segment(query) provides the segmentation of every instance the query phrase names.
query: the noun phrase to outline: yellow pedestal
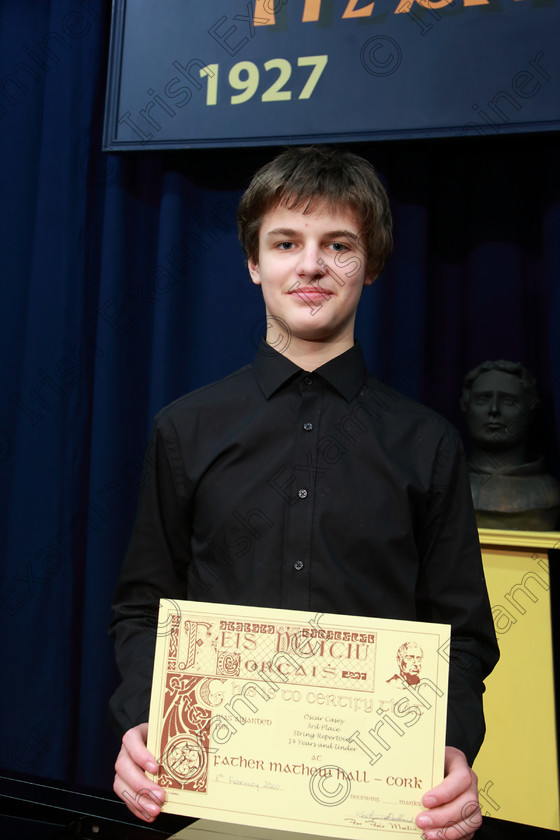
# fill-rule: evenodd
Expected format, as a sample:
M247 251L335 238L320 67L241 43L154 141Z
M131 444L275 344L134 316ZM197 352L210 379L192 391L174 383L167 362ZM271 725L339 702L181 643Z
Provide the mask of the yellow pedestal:
M560 831L560 817L550 604L549 549L560 548L560 532L528 532L479 529L484 567L495 626L501 653L500 661L486 682L485 709L488 734L473 767L479 778L479 791L483 815Z

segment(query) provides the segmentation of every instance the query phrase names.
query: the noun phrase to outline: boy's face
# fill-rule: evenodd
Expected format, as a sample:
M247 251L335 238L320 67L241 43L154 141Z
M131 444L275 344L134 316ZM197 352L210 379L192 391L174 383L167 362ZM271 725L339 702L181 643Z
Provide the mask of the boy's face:
M291 338L352 346L354 338L354 325L356 312L363 286L374 282L366 274L366 256L361 244L360 227L353 213L347 208L332 211L318 202L310 213L278 206L265 214L260 228L258 261L249 260L248 266L253 283L261 285L266 308L269 332L288 331Z

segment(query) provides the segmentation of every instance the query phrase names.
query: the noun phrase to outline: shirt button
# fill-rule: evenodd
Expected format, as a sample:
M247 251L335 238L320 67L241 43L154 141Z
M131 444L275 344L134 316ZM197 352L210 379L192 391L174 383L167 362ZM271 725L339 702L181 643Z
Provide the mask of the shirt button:
M302 561L300 560L299 560L294 563L294 569L298 571L302 569L304 565Z
M305 489L301 489L299 490L298 491L298 495L300 499L304 499L307 497L308 493L309 492Z
M308 376L305 376L304 379L305 384L309 386L311 385L313 381L312 377Z
M313 428L313 424L309 422L307 422L303 424L303 429L307 431L311 431Z

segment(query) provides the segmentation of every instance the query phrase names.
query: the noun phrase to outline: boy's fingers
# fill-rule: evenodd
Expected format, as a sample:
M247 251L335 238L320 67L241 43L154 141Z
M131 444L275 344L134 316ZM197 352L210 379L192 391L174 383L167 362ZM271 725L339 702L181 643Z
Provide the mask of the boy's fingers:
M165 797L163 790L155 783L147 778L144 771L157 772L157 764L153 756L146 748L147 732L147 724L142 724L127 731L123 737L121 748L115 764L115 777L113 787L115 793L122 799L133 814L143 820L150 822L159 814Z

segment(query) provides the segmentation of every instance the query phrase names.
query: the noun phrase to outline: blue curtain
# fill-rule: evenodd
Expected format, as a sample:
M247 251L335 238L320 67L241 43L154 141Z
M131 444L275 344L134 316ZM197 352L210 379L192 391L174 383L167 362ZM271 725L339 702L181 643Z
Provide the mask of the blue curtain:
M117 681L107 634L110 602L133 518L143 452L153 414L169 401L250 361L265 326L259 290L250 283L236 235L235 207L252 171L275 154L271 148L104 155L100 150L109 29L108 4L91 0L14 0L0 4L0 142L2 213L0 245L3 308L0 443L2 538L0 609L3 650L0 722L0 765L5 769L94 786L110 786L117 745L107 717L107 701ZM378 167L393 199L396 251L385 273L365 294L357 328L371 371L396 388L431 405L460 426L459 395L463 373L486 358L521 360L537 377L547 416L541 433L551 470L559 472L556 430L560 413L560 344L555 333L560 314L560 177L557 135L547 134L362 145L355 147Z

